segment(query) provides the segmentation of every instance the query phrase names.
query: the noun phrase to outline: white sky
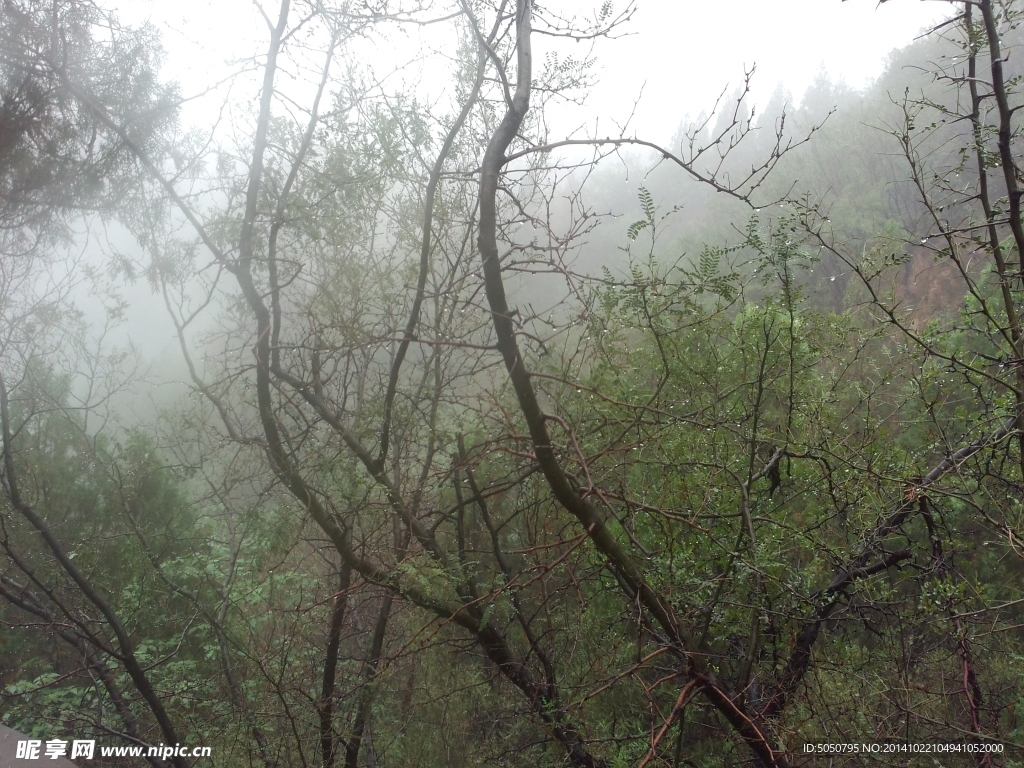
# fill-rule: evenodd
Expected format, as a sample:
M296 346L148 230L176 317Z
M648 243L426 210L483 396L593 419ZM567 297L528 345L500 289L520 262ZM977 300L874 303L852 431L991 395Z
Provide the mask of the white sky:
M726 84L732 89L742 83L744 66L757 65L754 87L754 102L764 104L780 82L798 99L823 67L834 78L860 88L881 73L887 53L910 42L923 29L947 16L949 3L895 0L879 5L873 0L727 0L719 3L693 0L640 0L635 26L637 35L613 43L618 50L604 62L602 82L593 99L606 114L621 113L646 81L636 120L637 126L664 140L673 134L684 114L709 110Z
M588 100L588 109L555 117L565 127L593 121L595 117L625 119L642 88L644 93L632 125L636 133L661 141L669 139L684 116L710 109L723 87L735 88L742 80L744 66L757 65L753 100L763 104L780 82L798 98L823 66L834 79L842 78L852 86L862 86L880 73L888 52L911 41L922 29L945 17L951 6L941 0L892 0L877 5L874 0L764 0L637 0L637 11L625 31L630 34L613 41L601 41L597 49L599 84ZM164 76L181 81L185 94L197 92L226 72L223 61L251 56L265 48L266 28L251 0L136 0L121 9L122 20L133 24L148 18L161 30L167 54ZM397 38L380 53L382 69L414 48L415 38L438 33L413 31L408 39ZM548 0L544 8L588 15L602 0ZM264 0L268 13L276 17L275 1ZM568 54L586 51L570 45L561 49ZM616 0L616 8L623 8L626 0Z
M751 0L640 0L626 37L603 42L597 47L599 83L584 108L548 116L564 132L600 117L600 133L614 132L613 120L625 120L642 88L644 94L631 126L634 133L663 143L669 140L684 117L709 110L722 89L740 84L745 65L758 64L753 100L764 104L780 82L798 98L822 68L856 87L879 75L888 52L911 41L921 29L942 19L949 7L944 1L893 0L877 6L875 0ZM263 54L268 30L250 0L124 0L120 20L133 25L148 19L161 31L167 55L163 76L180 82L184 95L199 93L228 74L225 62ZM177 345L162 305L142 282L123 288L133 307L127 334L155 360L178 361ZM426 73L410 72L409 77L428 89L445 80L445 55L455 38L440 39L435 31L412 30L407 37L393 35L385 50L370 53L379 72L387 71L393 62L411 58L420 41L442 51ZM209 122L223 105L223 88L186 109L186 120ZM259 82L250 77L237 85L231 94L242 110L250 108ZM590 13L602 0L548 0L543 6L568 12L570 6ZM585 53L585 44L560 45L565 54ZM536 38L538 53L552 41ZM279 0L261 0L271 9Z

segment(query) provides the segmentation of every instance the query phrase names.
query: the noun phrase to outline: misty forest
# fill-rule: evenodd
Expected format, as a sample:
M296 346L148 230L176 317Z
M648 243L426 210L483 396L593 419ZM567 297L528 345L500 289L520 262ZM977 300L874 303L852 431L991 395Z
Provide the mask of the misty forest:
M821 71L806 93L753 100L756 73L738 56L714 67L725 91L667 140L635 133L624 110L566 131L559 110L587 99L598 55L628 33L637 5L596 1L576 16L539 0L287 0L249 5L258 48L200 109L164 65L163 29L127 20L101 0L2 0L0 20L0 722L34 738L93 739L104 745L210 745L210 757L97 757L83 765L224 768L875 766L1024 766L1024 123L1024 5L1017 0L952 1L862 89ZM420 82L367 66L366 51L418 46L420 40L442 41L419 54ZM804 745L855 743L903 746L903 750L813 754ZM944 752L907 752L906 745L941 745Z

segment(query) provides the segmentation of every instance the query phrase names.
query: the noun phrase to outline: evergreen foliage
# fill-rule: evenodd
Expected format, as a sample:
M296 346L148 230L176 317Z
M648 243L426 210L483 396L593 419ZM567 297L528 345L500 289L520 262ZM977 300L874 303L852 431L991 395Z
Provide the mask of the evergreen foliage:
M603 3L590 22L567 21L540 4L463 1L390 11L284 2L268 21L255 105L225 135L177 134L175 88L160 83L156 32L126 29L93 4L4 2L0 115L0 393L3 451L0 527L0 721L33 736L212 747L208 766L765 766L890 764L1024 766L1021 675L1024 556L1024 338L1017 90L1018 3L951 2L952 20L894 56L878 82L859 93L822 74L796 107L781 89L760 115L740 92L660 146L625 135L595 139L549 137L544 110L586 91L593 60L550 52L533 72L532 39L613 37L634 10ZM191 391L140 425L118 419L118 399L146 381L131 353L100 344L73 298L78 285L104 282L71 254L96 221L123 227L135 240L105 270L118 278L145 277L174 322ZM440 18L460 37L449 95L428 104L352 63L360 46ZM943 752L804 753L804 744L954 745ZM644 183L626 185L599 161L614 153ZM155 768L192 766L191 757L146 758ZM110 299L111 324L125 310Z

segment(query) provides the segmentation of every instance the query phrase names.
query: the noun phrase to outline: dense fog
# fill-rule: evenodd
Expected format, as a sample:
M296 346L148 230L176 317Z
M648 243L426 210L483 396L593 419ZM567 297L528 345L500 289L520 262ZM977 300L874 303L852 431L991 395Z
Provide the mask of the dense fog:
M583 766L1013 766L1024 764L1021 678L1024 485L1024 223L1022 217L1020 1L733 3L356 0L107 5L77 0L7 0L0 7L0 719L0 768L65 757L76 765L187 767Z

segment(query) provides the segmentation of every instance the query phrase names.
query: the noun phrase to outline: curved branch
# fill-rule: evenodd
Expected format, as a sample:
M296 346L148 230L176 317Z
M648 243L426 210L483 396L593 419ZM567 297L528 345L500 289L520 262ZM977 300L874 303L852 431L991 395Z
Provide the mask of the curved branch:
M537 463L557 501L578 520L600 553L606 558L627 592L632 594L665 635L667 643L686 664L688 674L763 763L774 768L788 765L786 758L772 748L767 738L743 713L732 699L724 693L714 677L703 671L703 662L687 649L694 648L666 600L648 584L636 562L622 547L590 500L581 496L567 476L555 453L547 427L547 420L541 408L517 340L511 312L506 297L497 241L497 195L501 171L510 159L505 152L517 135L529 108L532 83L531 0L517 0L517 85L510 105L488 144L481 168L478 245L480 249L486 293L500 352L529 431ZM639 143L624 139L622 143Z

